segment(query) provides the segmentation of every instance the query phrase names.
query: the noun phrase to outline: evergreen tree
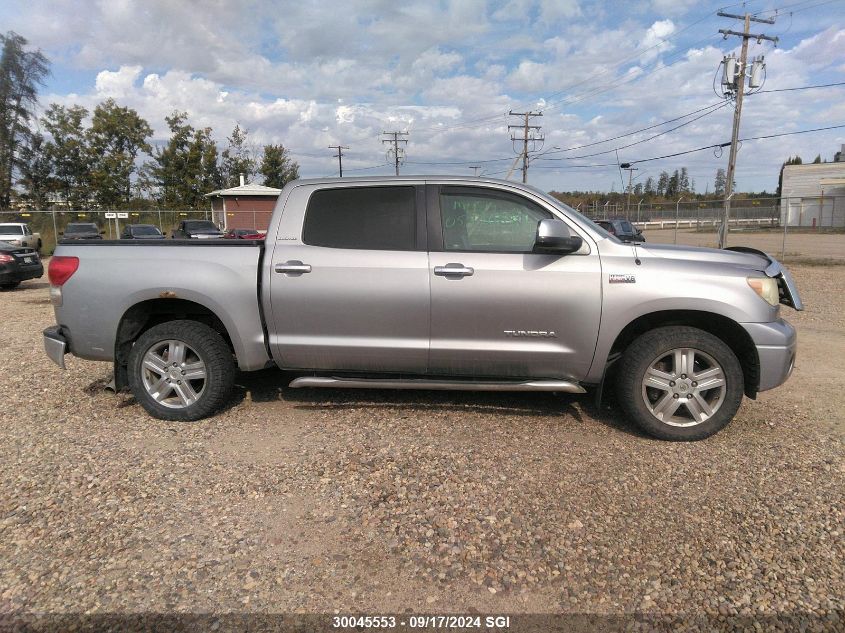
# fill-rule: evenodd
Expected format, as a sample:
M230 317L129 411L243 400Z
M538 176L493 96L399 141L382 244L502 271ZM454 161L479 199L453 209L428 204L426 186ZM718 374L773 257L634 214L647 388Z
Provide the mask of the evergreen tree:
M665 171L661 171L658 179L656 192L658 196L663 196L668 195L667 190L669 183L669 174Z
M678 193L689 193L691 189L690 188L690 181L687 167L682 167L679 174L678 181Z
M62 106L54 103L50 106L41 120L42 124L51 137L44 148L52 169L51 181L53 190L61 194L69 208L79 210L86 209L90 202L90 155L83 123L84 119L88 116L88 111L82 106Z
M653 177L649 176L646 181L645 185L644 190L645 195L650 196L654 196L657 192L655 186L655 182Z
M139 152L150 152L150 147L146 140L153 132L148 123L133 109L118 106L112 98L95 107L92 124L87 134L91 159L91 181L95 198L101 207L112 208L127 204L131 196L130 186L131 176L136 170L135 161Z
M287 182L299 178L299 166L290 156L288 150L280 144L278 145L265 145L263 149L263 156L259 172L264 176L264 184L270 187L283 188Z
M226 187L233 187L240 185L240 175L244 176L246 182L250 182L256 174L256 161L247 142L248 131L236 124L231 136L227 139L228 147L222 153L222 173Z
M818 164L822 163L822 159L819 153L816 158L813 160L813 164Z
M49 72L49 62L40 50L32 51L26 50L27 40L14 32L10 31L4 35L0 35L0 45L3 49L0 53L0 209L10 208L16 169L20 166L22 148L26 146L30 134L29 123L35 116L35 109L37 105L37 90Z
M49 206L49 199L51 171L52 167L47 153L45 140L42 134L38 133L29 134L27 144L21 148L20 173L19 183L24 187L23 198L28 201L31 208L43 210Z
M714 183L714 196L721 197L725 195L726 187L726 173L723 168L719 168L716 172Z
M674 197L678 195L679 189L679 182L680 178L679 171L676 169L670 177L669 177L667 182L665 196L668 197Z

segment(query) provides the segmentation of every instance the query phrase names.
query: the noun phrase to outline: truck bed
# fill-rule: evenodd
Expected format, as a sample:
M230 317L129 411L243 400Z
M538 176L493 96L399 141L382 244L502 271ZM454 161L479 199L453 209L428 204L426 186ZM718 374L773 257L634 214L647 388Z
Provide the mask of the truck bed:
M58 324L69 339L72 353L91 360L114 360L117 331L129 309L142 303L165 299L180 300L201 306L217 316L228 331L240 368L245 370L262 368L270 362L265 340L260 297L260 266L264 250L262 241L256 240L125 240L60 241L54 255L79 257L79 268L63 287L63 304L56 309Z

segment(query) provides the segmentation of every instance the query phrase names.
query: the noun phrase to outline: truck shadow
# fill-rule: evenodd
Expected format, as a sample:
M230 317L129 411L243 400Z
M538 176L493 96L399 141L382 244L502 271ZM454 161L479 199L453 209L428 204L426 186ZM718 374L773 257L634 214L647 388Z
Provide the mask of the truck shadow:
M330 409L338 411L364 408L383 409L400 408L412 411L444 411L559 418L568 416L582 424L587 418L624 433L645 437L640 430L626 420L619 409L612 402L596 407L594 393L579 395L542 392L492 392L411 390L287 388L292 376L275 369L253 372L239 372L236 377L233 397L227 408L235 406L248 398L257 403L281 401L290 403L297 409Z

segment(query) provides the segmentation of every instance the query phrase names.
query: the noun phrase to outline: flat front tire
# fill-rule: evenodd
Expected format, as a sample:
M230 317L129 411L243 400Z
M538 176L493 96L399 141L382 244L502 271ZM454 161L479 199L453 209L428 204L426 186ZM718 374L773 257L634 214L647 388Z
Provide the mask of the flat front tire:
M151 416L164 420L189 421L201 419L213 414L227 401L233 385L235 369L232 353L222 336L206 324L187 320L176 320L156 325L142 334L135 343L129 355L128 374L130 387L136 399Z
M715 434L730 422L740 406L744 390L744 382L742 368L735 354L723 341L711 334L697 328L682 326L667 326L650 331L640 336L626 349L620 362L617 384L619 403L633 422L649 434L664 440L689 441L700 440Z

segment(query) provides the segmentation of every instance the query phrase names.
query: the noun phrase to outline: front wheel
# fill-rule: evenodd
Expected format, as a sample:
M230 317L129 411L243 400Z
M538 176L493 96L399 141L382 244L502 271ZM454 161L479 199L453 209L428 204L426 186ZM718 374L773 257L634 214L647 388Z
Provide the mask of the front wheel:
M628 347L620 362L617 386L620 404L632 420L646 432L661 439L687 441L700 440L715 434L729 423L739 408L744 393L744 382L742 368L735 354L723 341L705 331L686 326L670 326L656 329L643 334Z
M221 335L209 326L195 321L179 320L159 324L144 332L135 343L129 355L128 374L130 387L137 400L150 415L159 419L185 421L197 420L211 415L225 403L232 389L235 370L232 353Z

